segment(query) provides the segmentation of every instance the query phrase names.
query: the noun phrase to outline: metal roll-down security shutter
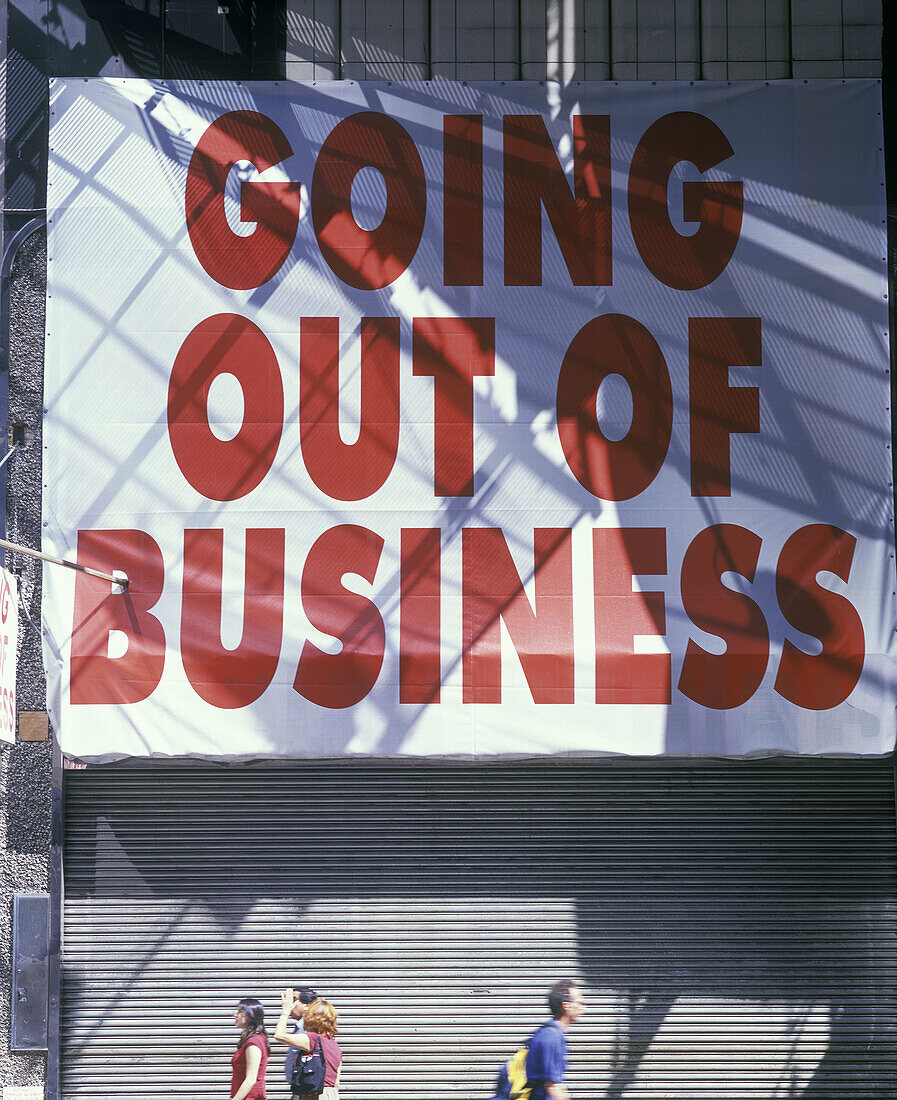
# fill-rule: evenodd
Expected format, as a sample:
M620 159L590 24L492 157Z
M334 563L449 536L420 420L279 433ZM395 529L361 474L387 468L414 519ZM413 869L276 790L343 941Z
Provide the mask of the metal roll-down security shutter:
M261 998L272 1032L283 985L311 982L340 1008L346 1100L488 1098L497 1064L545 1017L544 990L559 976L581 977L589 1008L570 1038L571 1092L575 1098L863 1098L895 1095L897 942L894 792L892 762L776 760L676 766L663 764L468 767L320 764L286 767L116 767L67 772L61 1088L65 1097L227 1097L233 1009L241 995ZM278 1051L268 1069L268 1096L286 1096Z

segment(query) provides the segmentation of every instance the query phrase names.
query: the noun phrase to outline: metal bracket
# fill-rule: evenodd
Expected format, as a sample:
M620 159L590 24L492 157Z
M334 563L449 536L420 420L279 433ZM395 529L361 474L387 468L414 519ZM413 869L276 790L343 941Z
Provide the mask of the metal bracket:
M50 899L48 893L16 894L13 899L13 947L11 1051L42 1051L48 1048Z

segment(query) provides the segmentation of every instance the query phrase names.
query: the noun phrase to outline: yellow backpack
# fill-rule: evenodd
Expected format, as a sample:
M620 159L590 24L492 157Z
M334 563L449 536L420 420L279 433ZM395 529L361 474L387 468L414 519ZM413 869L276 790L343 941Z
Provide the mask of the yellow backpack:
M494 1100L530 1100L531 1088L528 1083L526 1072L526 1060L528 1053L528 1044L517 1050L500 1068Z

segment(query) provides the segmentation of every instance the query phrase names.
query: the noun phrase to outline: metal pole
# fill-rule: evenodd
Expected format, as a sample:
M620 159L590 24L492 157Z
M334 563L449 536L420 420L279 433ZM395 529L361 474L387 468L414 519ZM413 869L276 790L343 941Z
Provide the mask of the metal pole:
M62 910L64 899L63 864L63 764L56 731L51 730L52 772L50 798L51 826L49 870L51 903L50 908L49 971L47 1077L46 1100L58 1100L60 1092L60 1036L59 1019L61 984L62 920Z
M49 563L58 565L102 579L120 587L123 593L129 586L129 579L122 573L116 574L110 574L87 567L79 563L67 561L0 538L0 547L22 553Z

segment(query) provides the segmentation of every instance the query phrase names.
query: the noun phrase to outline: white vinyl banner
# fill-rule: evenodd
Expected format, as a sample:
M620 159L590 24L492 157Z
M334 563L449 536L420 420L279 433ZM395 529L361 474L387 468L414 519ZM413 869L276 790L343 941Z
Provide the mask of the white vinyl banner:
M461 756L602 753L741 756L761 752L886 754L895 747L895 580L884 180L879 82L864 80L719 84L357 83L154 83L100 79L51 82L43 549L98 570L127 574L127 591L83 573L45 569L44 650L53 722L66 754L86 761L152 754L202 757Z

